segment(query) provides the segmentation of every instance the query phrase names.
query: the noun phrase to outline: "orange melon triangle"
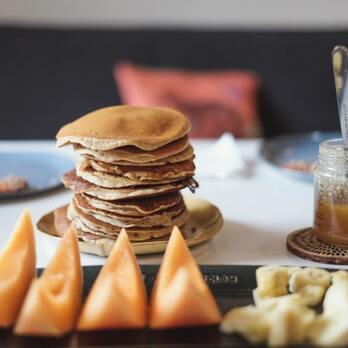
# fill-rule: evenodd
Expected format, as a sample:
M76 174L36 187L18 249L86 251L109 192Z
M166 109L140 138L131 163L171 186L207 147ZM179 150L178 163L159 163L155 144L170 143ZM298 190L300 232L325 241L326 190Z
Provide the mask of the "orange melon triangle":
M11 327L15 322L22 304L31 282L35 275L36 260L35 243L32 221L28 210L25 210L21 216L12 234L10 239L3 250L0 255L0 327Z
M151 297L150 314L150 327L156 329L218 324L221 320L221 314L215 300L186 244L184 239L179 229L174 227L164 255L160 269L155 282Z
M131 328L140 328L146 326L147 296L140 270L128 239L127 232L123 228L105 264L99 274L89 294L79 319L77 328L80 330L95 330L108 329Z
M57 249L55 254L41 276L33 281L20 312L15 328L16 335L28 335L59 336L68 332L74 328L80 310L82 287L82 273L79 250L76 236L76 232L71 226L66 232Z

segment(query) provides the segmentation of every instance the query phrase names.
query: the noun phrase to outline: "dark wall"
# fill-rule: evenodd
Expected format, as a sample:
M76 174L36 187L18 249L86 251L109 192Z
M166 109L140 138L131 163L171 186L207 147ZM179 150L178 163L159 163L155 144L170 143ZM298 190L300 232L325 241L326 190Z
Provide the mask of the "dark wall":
M123 59L160 67L182 67L196 69L213 69L226 68L247 69L257 71L264 82L261 97L262 122L266 136L297 131L320 130L335 130L339 128L331 66L331 49L338 44L348 44L348 32L266 32L155 30L67 30L0 28L0 139L19 138L52 138L61 125L96 108L119 103L120 99L112 78L111 70L114 63Z

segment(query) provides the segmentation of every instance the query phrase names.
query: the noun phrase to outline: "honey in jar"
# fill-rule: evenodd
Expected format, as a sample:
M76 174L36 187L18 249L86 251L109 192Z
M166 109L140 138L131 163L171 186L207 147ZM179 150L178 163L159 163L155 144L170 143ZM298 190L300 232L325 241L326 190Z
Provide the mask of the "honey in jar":
M323 141L320 145L318 160L315 166L314 171L315 208L314 221L314 230L318 238L330 244L348 246L348 154L344 150L342 140L338 139Z

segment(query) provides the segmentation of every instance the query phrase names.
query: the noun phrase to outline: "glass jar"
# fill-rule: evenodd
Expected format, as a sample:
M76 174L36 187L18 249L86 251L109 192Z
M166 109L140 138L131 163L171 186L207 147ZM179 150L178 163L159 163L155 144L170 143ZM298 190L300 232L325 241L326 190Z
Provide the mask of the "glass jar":
M348 152L346 155L343 147L343 143L341 139L334 139L325 141L320 144L318 160L314 168L314 201L315 205L314 220L314 230L317 236L322 240L331 244L342 245L348 246Z

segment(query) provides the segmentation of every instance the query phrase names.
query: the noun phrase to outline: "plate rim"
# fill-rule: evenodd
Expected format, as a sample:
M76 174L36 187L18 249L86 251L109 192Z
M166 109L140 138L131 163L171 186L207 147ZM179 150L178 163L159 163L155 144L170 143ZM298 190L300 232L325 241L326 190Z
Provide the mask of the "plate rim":
M282 168L279 164L272 160L267 152L270 146L276 142L290 140L294 141L297 140L321 138L321 141L327 139L331 136L336 139L339 135L339 131L323 131L318 130L314 131L293 133L289 133L278 135L271 137L263 139L261 146L258 153L258 158L264 163L271 168L282 174L287 177L293 178L305 182L312 182L314 174L297 170L291 170Z
M29 189L21 191L10 192L6 193L0 193L0 201L13 200L23 198L33 197L55 191L64 187L63 183L57 180L57 182L53 185L51 185L42 189L31 189L29 186ZM26 151L16 149L4 150L0 149L0 154L10 154L14 155L18 154L23 155L35 155L40 156L42 154L61 159L67 163L71 163L72 167L74 166L74 162L69 156L65 156L60 153L44 150L24 150Z
M211 209L213 209L216 217L200 228L207 230L206 235L199 235L198 237L185 239L188 247L194 247L209 241L222 229L224 222L221 212L218 207L217 207L207 200L191 196L184 196L185 203L192 200L198 203L207 203ZM141 241L131 242L134 252L138 255L148 255L161 253L165 250L168 240L154 240L148 241ZM48 219L53 219L54 209L41 216L36 225L36 229L41 233L57 240L62 238L58 236L50 233L43 227ZM101 253L91 252L91 248L97 249L96 245L80 240L79 241L80 251L86 253L107 257L108 254L104 245L98 245L98 249ZM153 248L157 250L149 252L148 248ZM188 203L188 209L190 213L190 206ZM187 222L190 222L190 217Z

